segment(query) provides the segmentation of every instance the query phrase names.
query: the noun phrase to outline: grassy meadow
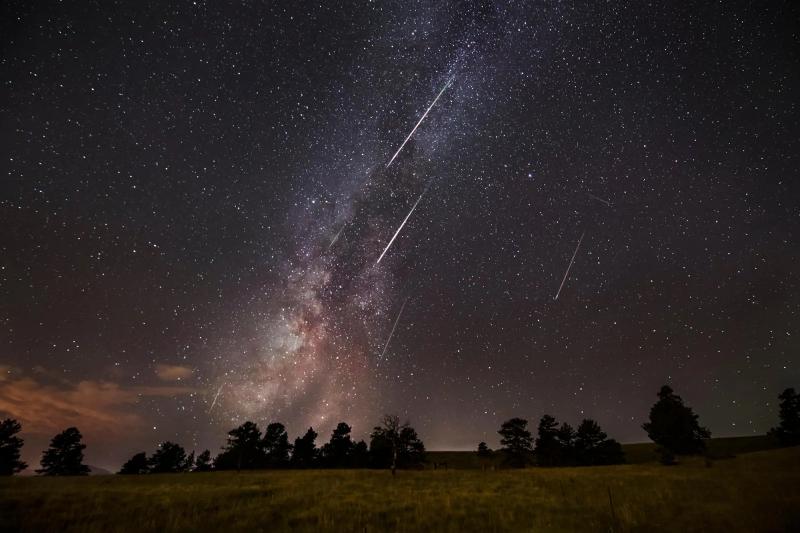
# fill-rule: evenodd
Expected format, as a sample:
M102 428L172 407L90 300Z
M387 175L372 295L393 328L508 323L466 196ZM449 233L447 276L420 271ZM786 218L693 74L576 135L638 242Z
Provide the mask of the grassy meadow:
M800 447L749 453L712 462L710 468L702 458L692 458L670 468L652 463L599 467L504 470L463 469L402 471L393 479L388 471L361 470L257 471L70 478L0 478L0 529L12 531L289 531L795 531L800 531Z

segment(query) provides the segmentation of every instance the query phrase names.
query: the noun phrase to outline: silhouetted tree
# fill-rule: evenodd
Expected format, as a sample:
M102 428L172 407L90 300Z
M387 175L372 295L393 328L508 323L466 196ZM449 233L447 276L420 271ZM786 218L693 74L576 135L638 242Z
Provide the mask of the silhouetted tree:
M512 418L502 424L498 432L501 437L500 443L502 447L501 450L504 454L506 463L510 466L518 468L524 467L529 462L532 451L532 437L530 431L527 430L527 420L520 418Z
M247 469L261 468L266 465L266 457L260 431L255 423L248 421L229 431L226 445L221 453L216 456L213 467L218 470Z
M399 463L402 468L416 467L422 464L425 458L425 448L423 443L419 438L415 429L410 426L406 421L400 432L400 444Z
M590 419L584 419L579 426L575 437L574 444L575 456L579 465L599 465L618 464L624 462L624 456L621 445L615 439L608 439L607 435L595 421Z
M21 425L17 420L8 418L0 422L0 475L7 476L12 475L23 470L27 467L26 463L20 460L20 452L23 445L23 440L15 435L21 431Z
M373 430L370 441L370 453L373 465L379 468L383 468L390 467L394 476L397 466L399 451L399 434L401 426L399 417L395 415L384 415L381 422L381 426L376 426Z
M558 444L558 451L557 464L562 465L571 465L576 463L575 448L575 443L576 433L570 424L565 422L561 424L556 433L556 440Z
M194 470L192 471L199 472L204 472L212 470L211 459L211 455L209 450L205 450L197 456L195 463Z
M315 466L318 456L318 450L315 444L315 440L318 435L312 428L309 428L304 436L296 438L294 444L291 459L291 465L296 468L310 468Z
M652 441L659 445L662 455L662 462L666 464L673 462L675 455L702 453L705 449L704 439L710 438L710 431L698 424L698 417L690 407L684 405L683 400L675 394L669 386L663 385L658 394L659 400L652 406L649 416L649 421L642 426Z
M377 468L391 468L393 476L397 468L405 468L420 465L424 460L425 447L414 429L406 422L401 424L397 415L384 415L380 426L375 427L371 435L369 450L372 465Z
M351 426L341 421L333 431L329 442L324 445L322 449L322 454L325 466L337 468L351 466L351 461L354 448L354 444L351 438Z
M350 460L350 466L354 468L366 468L369 464L369 451L367 443L363 440L359 440L358 442L354 443Z
M155 452L149 459L150 472L155 473L172 473L189 471L190 466L186 453L183 447L170 441L166 441L159 446Z
M477 449L477 455L482 458L486 458L491 457L492 451L485 442L480 442Z
M555 466L559 464L561 457L561 448L558 438L558 424L555 418L549 415L544 415L540 420L537 431L536 445L534 451L537 462L540 466Z
M477 453L478 459L482 469L485 469L487 464L490 460L493 454L492 450L488 446L485 442L479 442L477 449Z
M83 451L86 446L81 442L82 436L78 429L74 427L70 427L54 437L51 442L49 449L44 451L41 461L41 468L36 470L37 473L50 476L61 475L89 475L90 468L83 464Z
M263 449L266 455L267 465L273 468L279 468L288 466L292 448L285 427L282 423L275 422L269 424L265 430L262 442Z
M800 394L796 393L794 388L787 388L779 395L780 403L779 412L780 422L778 426L770 430L770 434L774 435L783 446L791 446L800 444Z
M134 475L145 474L149 472L149 463L145 452L141 452L134 455L124 464L118 474Z

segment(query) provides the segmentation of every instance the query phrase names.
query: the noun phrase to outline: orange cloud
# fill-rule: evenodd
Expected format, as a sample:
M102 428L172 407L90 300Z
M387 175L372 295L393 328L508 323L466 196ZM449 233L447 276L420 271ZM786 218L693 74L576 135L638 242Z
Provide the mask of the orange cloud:
M77 426L86 436L95 436L102 440L112 439L129 433L134 428L142 426L144 420L132 409L143 397L183 395L194 391L186 387L124 387L112 382L85 380L73 385L66 383L55 385L43 384L30 377L4 379L0 384L0 415L15 418L21 422L26 433L37 435L52 435L70 426Z
M177 365L157 364L156 367L156 374L158 378L164 381L179 381L188 378L192 375L193 371L191 368Z

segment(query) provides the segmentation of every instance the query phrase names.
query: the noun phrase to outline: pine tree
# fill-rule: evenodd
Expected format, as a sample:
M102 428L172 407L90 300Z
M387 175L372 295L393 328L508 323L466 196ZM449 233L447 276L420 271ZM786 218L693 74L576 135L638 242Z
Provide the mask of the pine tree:
M480 442L477 449L477 455L482 458L486 458L491 456L492 455L492 451L485 442Z
M683 400L675 394L669 386L663 385L658 394L659 400L652 406L649 416L649 421L642 426L652 441L659 445L662 452L662 462L670 464L675 455L702 453L705 449L704 439L710 438L710 432L698 424L698 417L690 407L684 405Z
M560 447L558 439L558 424L555 418L549 415L544 415L541 419L538 426L536 444L534 451L537 462L540 466L555 466L559 464L560 458Z
M351 438L351 427L344 422L340 422L333 431L329 442L324 445L321 452L323 457L324 464L329 467L338 468L351 466L351 457L354 451L354 444Z
M20 460L20 452L23 445L23 440L15 435L21 431L21 425L17 420L11 419L5 419L0 424L0 475L7 476L12 475L23 470L27 467L26 463Z
M78 429L74 427L70 427L54 437L51 442L49 449L44 452L41 461L41 468L36 470L37 473L50 476L63 475L89 475L90 468L83 464L83 451L86 446L81 442L82 436Z
M292 466L296 468L310 468L316 465L318 454L318 450L315 444L315 440L318 435L310 426L303 437L299 437L295 439L291 461Z
M229 431L226 445L221 453L216 456L214 463L214 469L219 470L247 469L262 468L266 465L266 457L259 428L255 423L248 421Z
M579 426L576 434L575 443L575 453L578 464L583 465L597 465L618 464L624 462L624 456L621 445L615 439L608 439L607 435L595 421L590 419L584 419Z
M570 424L565 422L561 424L556 433L556 440L558 444L558 452L557 461L559 465L570 465L575 464L575 443L576 433Z
M783 446L790 446L800 444L800 394L796 393L794 388L787 388L779 395L780 403L780 410L779 412L780 422L778 426L769 432L776 437Z
M196 459L194 468L193 472L204 472L212 470L211 459L211 455L209 450L205 450L198 455Z
M268 425L265 431L262 441L262 447L266 455L267 466L274 468L288 467L292 446L289 441L289 437L283 424L276 422Z
M186 453L183 447L170 441L166 441L160 445L156 451L150 458L148 462L152 473L174 473L187 471L189 466Z
M501 450L505 456L505 462L510 466L518 468L526 466L530 460L532 449L532 435L527 429L527 420L520 418L512 418L502 424L501 428L498 432L501 437L500 443L502 447Z

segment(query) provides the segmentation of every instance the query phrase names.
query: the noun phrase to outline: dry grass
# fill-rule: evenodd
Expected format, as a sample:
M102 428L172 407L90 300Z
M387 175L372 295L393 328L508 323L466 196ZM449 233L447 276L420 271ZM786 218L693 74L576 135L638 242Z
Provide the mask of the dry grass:
M601 467L483 471L479 470L402 471L393 479L387 471L281 471L135 476L102 476L86 478L14 478L0 480L0 527L11 530L32 531L320 531L796 531L800 528L800 448L753 453L716 462L709 469L701 458L674 467L646 464Z

